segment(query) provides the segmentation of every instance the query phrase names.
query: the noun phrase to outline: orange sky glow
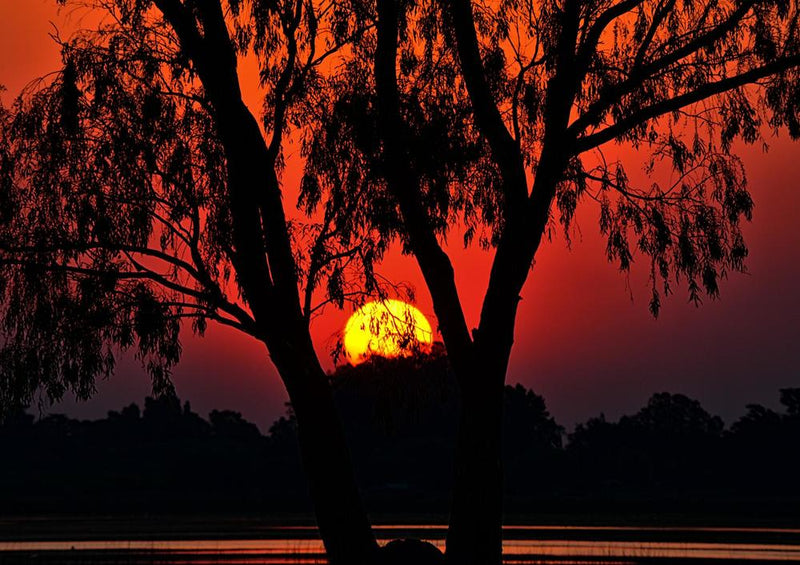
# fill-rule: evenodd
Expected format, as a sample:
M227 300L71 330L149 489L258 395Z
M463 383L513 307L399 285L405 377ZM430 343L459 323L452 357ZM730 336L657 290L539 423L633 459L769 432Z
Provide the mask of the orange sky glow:
M759 147L741 148L756 206L752 223L744 227L750 250L747 275L734 274L722 283L722 298L695 309L681 289L665 301L660 318L655 321L648 312L649 291L646 264L635 265L629 278L619 273L615 266L607 262L597 223L598 210L587 202L577 215L577 230L570 250L560 235L541 249L522 296L508 381L520 382L543 395L556 419L567 427L603 412L610 418L638 409L654 391L680 392L696 398L729 422L743 412L747 401L775 405L778 388L800 384L800 349L797 345L800 295L796 290L800 267L800 232L796 226L800 207L800 145L784 137L771 140L768 154ZM174 373L177 393L203 415L213 408L233 408L265 430L282 411L286 396L263 345L232 330L212 326L203 340L185 334L183 360ZM57 8L54 0L0 0L0 83L6 87L1 99L7 105L28 82L58 68L58 49L48 35L54 31L52 23L65 32L79 23L75 15ZM122 359L116 377L99 385L100 394L80 407L69 401L52 409L92 417L141 399L149 392L148 378L133 359ZM469 324L476 325L492 255L475 247L464 250L454 236L448 248L455 266L457 281ZM417 305L436 327L431 303L415 261L394 250L380 267L380 272L396 282L405 281L417 288ZM311 327L321 359L328 368L333 368L330 350L352 311L337 312L330 307ZM299 147L290 147L283 183L288 214L293 215L300 170ZM261 95L246 77L255 75L252 64L241 66L247 102L257 111ZM630 171L637 169L637 154L626 150L624 157ZM609 145L606 154L612 156L616 149Z

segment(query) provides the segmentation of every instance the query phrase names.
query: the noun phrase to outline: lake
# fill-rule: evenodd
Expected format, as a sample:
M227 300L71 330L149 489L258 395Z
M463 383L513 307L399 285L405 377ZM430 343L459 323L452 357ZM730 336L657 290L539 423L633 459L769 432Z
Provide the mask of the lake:
M647 527L591 526L509 526L504 527L504 562L511 564L626 564L635 565L653 563L747 563L800 562L800 529L776 528ZM19 539L14 539L14 533L5 527L0 543L0 564L34 563L91 564L180 564L279 565L324 563L323 546L312 526L279 526L269 525L246 539L169 539L168 531L144 540L141 535L133 539L119 539L100 528L94 540L90 532L69 540L59 534L48 540L43 532L20 531ZM417 537L443 547L445 528L440 525L376 525L376 532L382 542L403 537Z

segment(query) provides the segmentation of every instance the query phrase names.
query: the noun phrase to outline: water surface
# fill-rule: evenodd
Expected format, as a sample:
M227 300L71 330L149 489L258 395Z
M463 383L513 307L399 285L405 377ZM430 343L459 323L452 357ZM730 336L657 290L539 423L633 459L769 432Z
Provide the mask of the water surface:
M713 528L585 526L505 526L504 531L504 562L511 564L617 564L640 565L651 563L747 563L800 562L800 529L762 528ZM325 564L323 548L315 529L307 526L266 527L258 539L85 539L72 541L67 539L11 540L0 541L0 563L126 564L135 565L158 563L170 565L226 564L231 565L258 565ZM446 529L440 525L387 525L375 527L382 544L396 538L415 537L429 541L443 548Z

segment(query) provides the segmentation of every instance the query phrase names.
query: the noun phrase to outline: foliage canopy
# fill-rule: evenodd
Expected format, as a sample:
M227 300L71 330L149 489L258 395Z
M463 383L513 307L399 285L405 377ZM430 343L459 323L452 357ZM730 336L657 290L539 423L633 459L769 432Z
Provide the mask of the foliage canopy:
M255 59L264 99L260 122L269 159L280 174L287 140L300 142L305 165L298 204L309 218L285 222L294 262L286 281L299 288L306 321L326 303L342 304L381 291L374 265L398 238L411 252L411 232L396 193L390 190L375 68L378 51L378 5L364 0L185 1L95 0L89 5L105 14L99 25L58 41L64 62L60 72L33 84L9 107L0 108L0 250L3 327L0 376L3 405L30 401L39 389L52 400L71 390L81 397L92 395L95 377L111 374L117 349L134 349L152 375L157 389L169 390L169 369L180 357L179 329L186 319L199 334L214 320L263 339L265 333L243 288L225 151L214 107L230 94L200 80L208 70L189 54L227 33L231 49L212 52L207 66L226 60L228 72L237 73L235 60ZM397 132L425 228L440 242L455 234L486 247L498 246L520 210L545 210L541 231L548 235L560 224L569 238L579 203L594 202L609 258L626 271L637 257L650 263L653 314L678 281L685 281L692 301L719 293L719 279L731 270L743 270L747 251L739 226L754 208L735 142L764 142L766 132L786 129L793 138L800 136L798 3L787 0L544 0L460 1L406 0L397 2L396 89L401 126ZM642 155L648 182L625 169L631 153ZM537 186L543 163L552 163L557 177L551 186ZM463 32L465 6L474 24L474 46ZM521 163L524 183L512 186L506 173ZM267 228L259 236L267 256L274 239ZM181 26L194 21L194 36Z

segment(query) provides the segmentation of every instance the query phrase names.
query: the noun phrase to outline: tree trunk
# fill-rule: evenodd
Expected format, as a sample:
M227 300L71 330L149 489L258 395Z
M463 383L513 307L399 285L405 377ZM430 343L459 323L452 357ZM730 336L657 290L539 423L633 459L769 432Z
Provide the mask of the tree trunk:
M450 520L446 544L447 562L453 565L500 565L502 558L502 517L503 477L501 457L502 421L504 373L492 374L489 364L478 361L473 367L470 375L462 375L458 380L472 384L461 386L461 412L455 459L455 473Z
M231 119L228 127L239 124L237 135L226 136L232 187L237 179L244 196L231 189L235 217L262 213L265 235L239 235L237 250L258 247L247 255L255 259L237 258L236 263L242 286L260 325L265 328L266 344L290 397L297 419L301 453L321 536L331 565L371 565L376 562L378 547L361 501L342 425L327 377L318 360L299 302L295 273L277 179L272 169L262 168L263 147L257 144L260 134L255 120L243 104L239 109L238 120ZM259 279L270 280L273 285L267 290L256 286ZM269 276L265 272L263 246L267 249ZM243 225L258 225L258 220L234 224L239 231ZM262 271L258 276L246 277L259 265Z
M156 4L179 38L182 49L191 59L210 101L217 131L225 152L232 227L232 261L241 291L252 313L258 330L286 387L297 417L301 452L319 528L331 565L372 565L377 561L378 548L360 498L342 426L327 378L318 360L300 304L295 263L276 170L275 155L271 153L256 118L242 99L238 76L236 47L229 34L223 7L219 0L191 3L174 0L154 0Z
M332 395L327 384L322 385L292 396L292 403L297 417L299 438L302 458L316 515L317 524L331 565L376 564L378 546L366 515L354 477L350 455ZM325 378L320 374L313 379Z
M448 561L455 565L500 565L502 561L502 518L503 494L502 449L503 399L506 373L514 339L514 330L521 290L527 278L535 254L540 244L549 205L549 200L546 204L523 215L530 221L520 222L521 210L514 213L499 242L482 308L479 328L473 331L473 345L467 352L454 348L451 353L458 358L451 361L461 389L461 417L456 455L456 471L447 548ZM554 183L546 184L544 175L538 179L540 189L551 194ZM524 182L510 171L504 176Z
M235 219L246 217L249 221L235 221L236 251L249 251L235 261L245 295L265 333L265 342L287 390L297 418L301 453L319 529L331 565L372 564L376 562L378 547L360 498L342 425L327 377L318 360L299 301L295 271L278 182L273 169L262 165L268 158L257 123L244 104L237 104L222 120L230 177L232 208ZM263 235L257 232L240 234L243 226L257 227L259 211L263 220ZM271 286L258 286L258 280L270 281ZM252 273L259 266L261 273Z
M275 347L271 349L272 356L286 385L297 420L301 455L315 511L317 525L331 565L371 565L378 562L378 547L360 497L341 421L327 377L312 350L310 337L306 344L284 356L276 354Z

